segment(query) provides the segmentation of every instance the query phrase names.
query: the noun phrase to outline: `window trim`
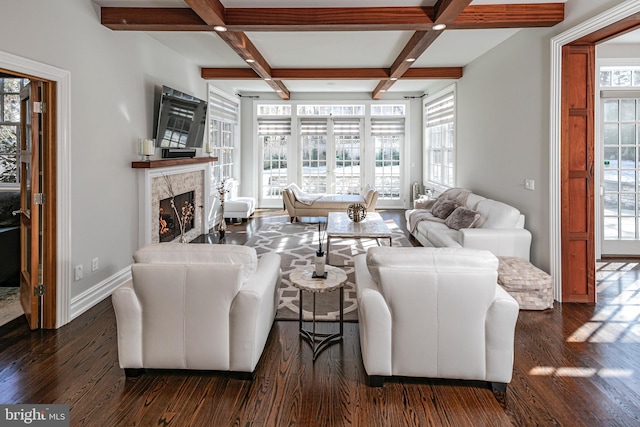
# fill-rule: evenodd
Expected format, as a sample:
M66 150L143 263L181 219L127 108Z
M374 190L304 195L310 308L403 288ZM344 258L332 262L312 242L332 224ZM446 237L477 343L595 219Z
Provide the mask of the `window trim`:
M257 133L257 123L259 117L283 117L285 116L258 115L259 105L275 105L284 104L291 105L292 109L290 117L292 123L298 123L300 118L330 118L335 117L330 115L299 115L297 109L299 104L308 105L312 104L321 105L365 105L365 115L339 115L334 118L360 118L364 120L362 130L363 144L367 143L371 135L371 117L402 117L398 115L387 116L371 113L371 106L383 104L396 105L401 104L405 105L405 132L401 157L404 165L401 170L400 196L398 200L378 200L378 208L408 208L410 200L410 184L411 162L410 158L411 148L411 101L406 99L392 99L383 101L373 100L355 100L351 99L339 100L326 100L302 99L300 100L253 100L253 111L252 124L253 134L252 139L254 149L258 150L253 165L256 171L262 156L262 151ZM364 165L365 180L373 179L373 150L365 150ZM293 126L290 145L289 160L296 154L299 147L299 135L297 126ZM291 176L299 176L299 165L297 161L289 165ZM282 207L281 202L277 205L258 199L259 207ZM254 188L259 188L259 174L254 172L253 177ZM363 181L362 186L369 183Z
M442 192L449 188L455 187L457 182L457 85L454 83L431 95L425 98L422 104L422 129L423 133L422 150L422 158L423 162L422 177L423 185L425 189L429 188L438 193ZM452 171L453 175L451 187L449 187L441 183L429 180L430 174L429 148L427 139L426 122L426 111L429 105L450 93L453 94L453 99L454 103L453 110L453 142L452 155L453 159L452 166Z
M209 139L212 132L211 123L214 119L223 123L227 123L233 126L233 147L234 154L231 169L232 171L231 176L223 178L232 178L239 181L241 176L241 149L240 138L241 128L240 124L241 116L241 103L239 98L230 95L211 84L208 84L207 101L210 105L212 94L233 103L237 106L237 112L235 121L226 117L217 117L212 115L213 109L207 107L207 133L205 143L206 146L214 143ZM212 164L212 175L215 180L221 179L220 174L224 165L219 157L219 161ZM213 147L222 148L214 145Z

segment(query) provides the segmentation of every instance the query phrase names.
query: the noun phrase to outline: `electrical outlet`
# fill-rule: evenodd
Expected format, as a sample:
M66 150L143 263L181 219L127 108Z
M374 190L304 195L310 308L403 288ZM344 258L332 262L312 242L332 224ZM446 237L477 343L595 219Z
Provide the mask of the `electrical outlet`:
M74 272L76 282L78 280L84 279L83 278L83 265L78 265L74 267Z
M92 259L92 271L97 271L99 267L99 260L96 256L96 258Z

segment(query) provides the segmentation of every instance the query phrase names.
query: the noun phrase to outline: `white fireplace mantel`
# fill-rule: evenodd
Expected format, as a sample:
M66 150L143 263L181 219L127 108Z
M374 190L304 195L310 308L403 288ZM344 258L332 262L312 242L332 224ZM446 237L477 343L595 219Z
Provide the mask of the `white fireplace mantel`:
M187 234L187 238L191 239L208 232L209 224L208 218L213 202L211 196L211 163L201 163L177 166L145 168L138 168L139 180L139 243L140 247L159 241L158 229L159 221L159 198L164 198L168 196L168 188L164 180L165 175L172 179L175 193L179 194L183 192L194 190L196 214L194 228ZM182 175L188 183L176 179ZM183 184L191 188L182 188Z

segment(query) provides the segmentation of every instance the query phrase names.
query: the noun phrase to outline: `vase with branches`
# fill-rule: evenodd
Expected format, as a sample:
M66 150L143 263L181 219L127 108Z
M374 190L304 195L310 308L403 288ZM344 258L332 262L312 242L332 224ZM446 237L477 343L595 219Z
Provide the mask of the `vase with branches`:
M224 238L226 230L226 224L224 216L224 208L225 194L229 191L226 187L224 178L216 188L217 189L221 206L222 216L221 221L218 227L218 230L220 239Z
M175 195L170 177L163 174L163 177L168 188L170 196L170 203L172 208L174 212L180 228L180 234L179 243L187 243L186 236L185 237L186 225L193 220L195 212L194 205L187 201L184 202L179 211L175 203Z

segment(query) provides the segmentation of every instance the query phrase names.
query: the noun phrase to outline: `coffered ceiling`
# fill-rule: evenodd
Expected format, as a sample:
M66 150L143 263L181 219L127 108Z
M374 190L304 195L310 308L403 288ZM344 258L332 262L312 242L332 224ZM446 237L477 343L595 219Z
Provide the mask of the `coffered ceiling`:
M291 92L367 92L375 99L382 99L387 92L428 92L435 82L458 79L463 73L464 66L524 28L553 26L564 19L564 0L271 0L93 0L101 9L101 23L115 31L143 31L201 67L204 79L223 80L237 92L276 92L282 99L289 99ZM225 26L228 31L218 32L213 27L218 25ZM434 29L435 24L445 24L445 30Z

